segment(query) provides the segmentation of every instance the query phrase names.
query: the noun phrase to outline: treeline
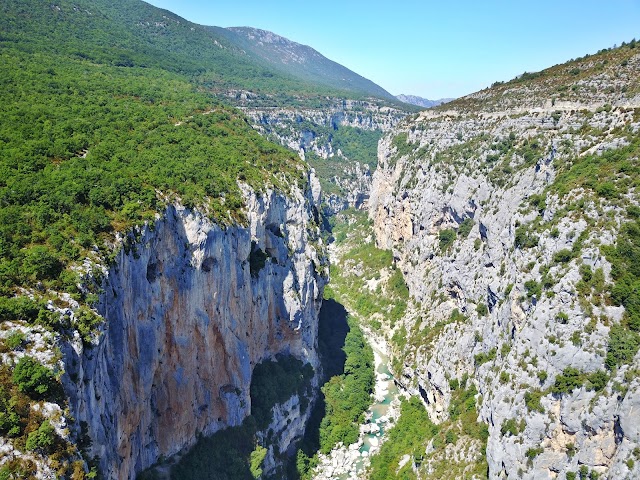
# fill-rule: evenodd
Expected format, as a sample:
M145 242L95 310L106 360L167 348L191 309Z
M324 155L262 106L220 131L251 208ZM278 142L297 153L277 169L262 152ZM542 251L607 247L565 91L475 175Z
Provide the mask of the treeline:
M293 155L261 138L238 112L218 104L209 96L196 92L192 85L177 75L158 70L98 66L62 58L4 50L0 57L0 75L4 99L0 106L0 231L0 285L6 295L13 287L41 282L54 289L72 289L77 279L65 268L95 246L104 256L109 254L108 238L116 231L122 231L147 219L163 209L165 200L177 195L186 206L201 206L220 222L242 221L243 200L236 181L241 180L260 190L270 184L285 187L283 174L301 180L300 163Z

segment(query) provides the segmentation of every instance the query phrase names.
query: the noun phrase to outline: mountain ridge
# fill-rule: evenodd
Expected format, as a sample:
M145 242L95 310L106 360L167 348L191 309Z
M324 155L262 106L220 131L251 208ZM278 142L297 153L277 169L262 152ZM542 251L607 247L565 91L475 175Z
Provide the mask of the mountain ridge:
M252 27L230 27L223 29L215 27L216 31L224 35L226 30L227 38L279 71L304 79L311 79L324 85L349 91L360 91L389 100L395 100L394 96L378 85L344 66L326 57L310 46L301 44L269 31Z
M413 95L401 94L394 96L399 100L405 103L422 107L427 108L438 106L451 101L455 98L444 98L433 100L427 99L419 96Z

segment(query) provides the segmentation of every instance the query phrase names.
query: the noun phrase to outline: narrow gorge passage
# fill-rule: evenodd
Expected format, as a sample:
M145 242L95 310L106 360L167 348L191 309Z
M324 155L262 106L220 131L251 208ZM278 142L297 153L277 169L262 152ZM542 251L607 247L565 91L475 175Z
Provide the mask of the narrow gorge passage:
M331 386L336 382L344 391L346 383L344 366L354 362L352 350L344 359L338 355L342 353L340 326L347 325L362 332L362 339L371 357L369 367L371 379L367 390L363 392L365 403L358 415L358 423L351 423L352 435L343 437L348 441L338 441L329 451L321 449L316 458L317 466L309 477L320 480L365 478L371 456L378 452L399 414L400 408L400 392L391 373L389 353L389 347L380 328L387 312L397 308L396 301L404 311L405 298L392 289L390 280L398 276L393 268L390 253L375 249L370 225L363 211L349 210L334 216L333 241L329 247L330 252L331 280L327 287L319 324L319 351L325 371L325 385L322 390L331 396ZM324 393L319 401L323 415L332 409L325 410ZM336 362L327 361L337 357L343 368L336 368ZM342 377L331 379L331 373ZM314 432L313 421L309 431ZM327 431L325 419L323 431ZM363 382L354 384L362 386Z

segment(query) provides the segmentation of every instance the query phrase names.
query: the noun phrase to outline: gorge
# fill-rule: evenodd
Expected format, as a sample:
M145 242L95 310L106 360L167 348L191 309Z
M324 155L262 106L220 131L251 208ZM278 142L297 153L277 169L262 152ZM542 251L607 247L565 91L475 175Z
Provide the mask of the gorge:
M383 89L311 49L261 29L204 27L136 0L59 0L55 4L10 0L1 9L3 98L0 125L3 178L0 187L0 479L339 478L631 479L640 477L640 271L639 134L640 128L640 46L634 41L508 81L429 109L404 104Z

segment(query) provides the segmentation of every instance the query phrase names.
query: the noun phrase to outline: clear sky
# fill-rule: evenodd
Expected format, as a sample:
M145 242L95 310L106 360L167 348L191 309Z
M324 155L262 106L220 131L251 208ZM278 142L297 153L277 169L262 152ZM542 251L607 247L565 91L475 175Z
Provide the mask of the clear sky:
M640 41L640 0L399 0L384 2L372 0L326 0L322 1L288 0L150 0L151 4L167 9L189 20L200 24L222 26L249 26L269 30L297 42L311 46L327 57L368 78L394 94L412 94L431 99L461 96L481 89L498 80L508 80L525 71L535 71L636 38Z

